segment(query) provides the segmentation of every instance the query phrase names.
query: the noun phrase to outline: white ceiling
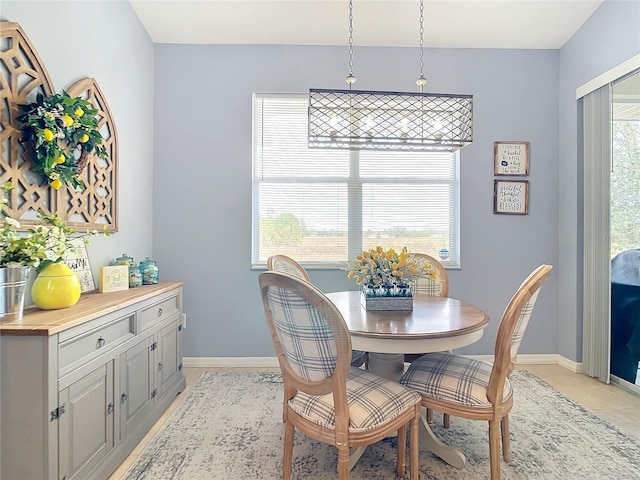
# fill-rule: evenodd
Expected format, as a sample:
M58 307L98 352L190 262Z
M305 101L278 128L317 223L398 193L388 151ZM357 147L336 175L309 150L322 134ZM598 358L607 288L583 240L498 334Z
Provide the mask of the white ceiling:
M344 45L348 44L348 0L129 0L132 6L154 43ZM424 0L424 43L426 47L556 49L560 48L604 0ZM355 46L419 46L419 0L354 0L353 13L353 38Z

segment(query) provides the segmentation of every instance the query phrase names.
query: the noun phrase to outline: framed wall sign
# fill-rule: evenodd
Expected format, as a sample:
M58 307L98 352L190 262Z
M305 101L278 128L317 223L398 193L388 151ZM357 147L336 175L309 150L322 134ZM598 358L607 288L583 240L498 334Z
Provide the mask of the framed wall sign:
M528 214L528 195L529 181L494 180L494 213L499 214Z
M529 171L529 142L517 142L494 142L494 175L528 176Z
M88 256L86 246L82 238L77 238L69 241L72 246L72 248L68 250L65 258L65 262L78 276L80 280L82 293L95 290L95 285L91 270Z

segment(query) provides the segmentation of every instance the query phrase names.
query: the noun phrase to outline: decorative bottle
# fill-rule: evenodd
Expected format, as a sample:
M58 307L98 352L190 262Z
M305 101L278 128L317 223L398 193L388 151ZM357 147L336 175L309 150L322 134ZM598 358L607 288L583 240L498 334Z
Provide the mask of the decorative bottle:
M145 260L141 261L139 265L142 276L142 285L151 285L159 283L159 272L158 267L156 261L146 256Z
M142 285L142 277L140 269L136 263L133 258L124 253L122 256L116 259L116 265L128 265L129 269L129 287L132 288L138 287Z

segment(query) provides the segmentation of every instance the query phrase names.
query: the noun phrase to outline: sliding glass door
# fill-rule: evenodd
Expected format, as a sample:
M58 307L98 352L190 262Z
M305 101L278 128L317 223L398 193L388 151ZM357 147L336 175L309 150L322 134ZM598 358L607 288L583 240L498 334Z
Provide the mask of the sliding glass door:
M611 194L610 215L611 276L611 358L610 369L611 375L619 380L640 386L639 364L640 360L640 72L637 71L613 83L612 87L611 174L610 190Z

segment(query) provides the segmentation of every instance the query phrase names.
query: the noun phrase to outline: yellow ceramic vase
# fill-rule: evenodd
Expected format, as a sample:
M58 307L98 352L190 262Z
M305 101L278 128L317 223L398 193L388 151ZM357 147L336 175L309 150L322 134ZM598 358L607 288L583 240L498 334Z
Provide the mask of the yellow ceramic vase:
M81 285L78 276L65 263L52 263L43 269L38 275L34 282L31 292L32 298L37 307L44 310L68 308L76 304L80 298L81 294Z

